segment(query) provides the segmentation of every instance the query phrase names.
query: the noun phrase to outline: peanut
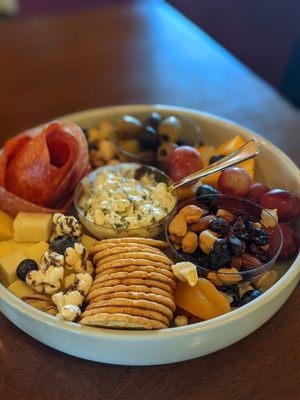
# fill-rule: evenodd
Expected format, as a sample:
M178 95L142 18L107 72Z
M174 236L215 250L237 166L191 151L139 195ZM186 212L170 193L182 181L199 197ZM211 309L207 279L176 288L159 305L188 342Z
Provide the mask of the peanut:
M168 228L170 233L180 237L186 236L185 235L187 231L187 224L183 215L179 213L173 218Z
M199 236L199 245L201 249L205 254L209 254L209 253L214 245L214 244L217 239L217 238L215 235L215 233L208 229L207 229L203 231L202 231Z
M188 325L188 317L185 315L178 315L174 320L175 326L177 327L184 326Z
M233 222L235 217L234 216L232 213L227 210L223 209L219 209L217 212L216 216L224 219L229 223L231 223Z
M276 283L277 279L278 281L279 276L277 271L268 271L262 275L259 279L256 284L257 289L261 291L263 293Z
M241 298L247 291L253 291L254 287L247 283L243 283L245 284L239 284L238 289L239 287L239 294Z
M194 252L197 249L198 245L198 237L196 233L189 231L188 231L186 235L184 237L181 244L182 246L182 250L186 253L190 254Z
M171 241L175 244L181 246L181 245L183 238L176 235L172 233L171 232L169 236Z
M204 213L204 211L200 208L194 205L188 205L181 209L179 214L183 215L185 219L187 224L195 223L196 222L201 218Z

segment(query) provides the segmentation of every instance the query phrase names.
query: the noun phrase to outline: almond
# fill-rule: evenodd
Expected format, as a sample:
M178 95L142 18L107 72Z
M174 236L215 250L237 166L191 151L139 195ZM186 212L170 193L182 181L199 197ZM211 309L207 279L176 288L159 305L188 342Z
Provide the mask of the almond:
M231 260L230 267L233 268L237 269L239 271L241 267L242 263L242 261L240 257L232 257Z
M242 262L242 266L248 267L252 269L254 269L258 268L263 265L262 264L260 260L255 257L254 257L247 253L243 253L241 258Z
M198 222L194 223L189 226L189 230L193 231L194 232L201 232L208 228L209 225L212 219L216 218L215 215L207 215L207 216L200 218L200 220Z

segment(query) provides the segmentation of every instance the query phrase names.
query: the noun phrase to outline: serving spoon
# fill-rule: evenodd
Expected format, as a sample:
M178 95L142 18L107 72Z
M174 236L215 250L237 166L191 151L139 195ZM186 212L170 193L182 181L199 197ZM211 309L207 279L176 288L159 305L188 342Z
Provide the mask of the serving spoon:
M179 188L195 182L202 178L223 170L229 167L254 157L260 154L259 144L257 140L253 138L244 145L239 148L233 152L224 157L220 160L208 166L207 167L187 176L180 180L169 185L169 190L173 191Z

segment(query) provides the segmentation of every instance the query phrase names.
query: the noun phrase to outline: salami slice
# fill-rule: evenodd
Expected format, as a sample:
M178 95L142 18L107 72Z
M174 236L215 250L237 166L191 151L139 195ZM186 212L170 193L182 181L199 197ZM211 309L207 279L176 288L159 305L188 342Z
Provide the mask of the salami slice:
M40 212L53 212L65 210L71 204L73 192L80 179L89 171L87 142L81 129L73 123L67 123L53 122L48 125L40 132L33 130L20 135L6 142L3 153L0 159L0 208L14 215L19 211Z

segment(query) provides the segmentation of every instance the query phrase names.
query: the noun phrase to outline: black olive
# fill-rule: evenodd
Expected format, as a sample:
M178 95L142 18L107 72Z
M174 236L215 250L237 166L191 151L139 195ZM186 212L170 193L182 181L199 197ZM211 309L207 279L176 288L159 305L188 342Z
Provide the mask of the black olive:
M205 184L198 187L196 191L196 195L197 197L214 194L218 194L218 192L214 187Z
M89 137L88 130L89 129L85 128L82 127L81 129L83 132L87 140L88 140Z
M215 218L214 220L213 218L209 225L209 229L210 229L213 231L222 235L226 234L230 229L230 225L229 224L225 219L221 218Z
M26 279L27 274L34 270L38 270L38 265L35 260L30 259L26 259L22 261L21 261L17 268L16 273L17 276L20 280L25 281Z
M209 163L210 164L212 164L220 160L226 156L222 154L217 154L219 155L215 155L210 158Z
M59 236L50 242L49 247L50 250L59 254L63 255L65 254L65 250L69 247L73 247L74 245L77 241L74 237L68 236Z
M187 141L183 139L178 139L180 140L177 140L176 144L179 146L184 146L188 145Z
M98 150L98 147L97 143L93 142L89 143L88 144L88 150L90 151L94 150Z
M258 297L262 294L259 290L255 289L255 290L245 292L241 299L241 305L244 305L250 302Z
M144 126L150 126L156 130L160 124L162 120L162 116L159 114L155 112L151 113L150 117L144 121Z
M240 239L233 235L231 235L228 239L228 247L230 252L232 256L239 257L242 255L243 251L243 247L242 243Z
M149 149L154 150L156 151L159 146L159 137L156 131L153 127L149 126L145 126L139 138L141 145L144 149Z

